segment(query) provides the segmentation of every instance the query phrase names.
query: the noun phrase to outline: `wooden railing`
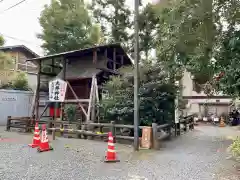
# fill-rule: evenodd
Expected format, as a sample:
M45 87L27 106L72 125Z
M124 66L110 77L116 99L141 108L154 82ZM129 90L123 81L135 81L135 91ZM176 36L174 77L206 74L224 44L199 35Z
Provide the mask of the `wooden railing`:
M45 120L41 119L38 124L47 124L48 131L52 133L53 138L55 140L56 132L60 132L62 134L75 134L78 138L82 138L87 139L85 138L93 139L95 136L103 140L107 138L107 132L112 132L115 140L128 140L133 141L134 139L133 134L125 133L125 134L120 130L128 128L129 132L133 132L134 125L115 124L114 120L110 123L86 123L74 122L70 123L66 121ZM181 134L181 132L185 132L194 128L193 114L180 119L179 124L183 124L183 128L176 128L176 124L167 124L157 125L156 123L152 123L152 145L154 149L158 149L160 141L171 137L173 129L175 128L175 135L177 136ZM26 132L34 128L35 121L34 121L29 117L13 117L9 116L8 119L6 129L8 132L12 128L20 128L25 129ZM139 126L139 129L142 130L145 126ZM74 125L77 127L73 128L70 126Z

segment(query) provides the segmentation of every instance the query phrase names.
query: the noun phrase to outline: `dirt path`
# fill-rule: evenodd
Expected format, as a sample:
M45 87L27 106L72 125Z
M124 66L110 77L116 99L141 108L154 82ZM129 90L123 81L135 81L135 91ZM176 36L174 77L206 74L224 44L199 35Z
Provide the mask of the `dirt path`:
M148 151L132 152L132 147L117 144L116 147L120 161L122 162L114 164L106 164L102 162L104 156L107 148L107 143L88 140L70 139L59 138L51 143L54 148L54 151L37 154L36 149L27 148L27 144L31 141L31 135L24 135L16 133L6 132L0 129L0 136L5 140L0 142L0 179L9 180L13 180L17 179L22 180L102 180L165 180L239 180L240 178L233 166L234 162L228 159L227 147L231 144L233 138L240 134L240 131L230 127L222 128L207 126L198 126L194 131L186 133L180 137L164 143L159 151Z

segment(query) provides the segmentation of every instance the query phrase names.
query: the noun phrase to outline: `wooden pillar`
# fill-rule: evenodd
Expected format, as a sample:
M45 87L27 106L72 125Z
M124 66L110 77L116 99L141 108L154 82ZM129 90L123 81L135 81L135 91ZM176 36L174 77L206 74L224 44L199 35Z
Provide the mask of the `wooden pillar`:
M93 64L96 64L97 62L97 49L94 49L93 54Z
M124 62L124 57L125 56L121 55L121 66L123 66Z
M153 137L152 135L153 138L152 139L153 143L152 141L153 149L158 150L159 148L158 133L157 134L158 129L157 128L157 124L156 123L152 123L152 131Z
M104 62L105 66L107 66L108 58L108 54L107 49L105 49L104 56L105 60L104 58Z
M115 72L116 68L116 48L114 48L113 57L113 69Z
M39 107L40 93L40 87L41 77L40 79L41 73L41 67L42 67L41 65L41 61L39 61L38 64L38 69L37 80L36 95L36 100L35 102L36 106L35 104L36 112L36 119L38 122L39 118Z
M67 59L63 58L62 61L63 68L62 71L62 77L61 77L65 82L66 78L66 74L67 62L68 64ZM63 120L63 113L64 109L65 105L64 107L64 103L65 102L61 103L61 116L60 114L61 118L60 116L62 122Z

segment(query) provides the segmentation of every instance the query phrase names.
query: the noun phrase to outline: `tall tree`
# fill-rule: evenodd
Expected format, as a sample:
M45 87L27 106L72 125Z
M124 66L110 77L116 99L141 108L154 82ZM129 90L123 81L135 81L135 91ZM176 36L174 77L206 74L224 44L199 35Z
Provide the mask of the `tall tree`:
M84 5L84 0L52 0L49 6L47 4L41 14L39 21L41 26L43 30L42 34L39 34L38 37L44 41L42 46L48 54L56 53L78 49L89 47L96 44L100 44L100 37L101 35L99 26L93 24L87 8L85 4Z
M203 84L212 80L213 75L217 72L215 68L215 63L219 58L219 49L221 49L222 45L226 38L233 34L236 30L237 25L239 25L239 5L239 1L228 0L224 1L220 0L213 1L213 0L206 1L190 0L182 0L178 1L174 0L162 0L159 4L155 6L156 11L160 20L159 23L157 43L158 41L158 49L159 59L169 61L173 64L177 62L177 63L183 66L194 75L196 82Z
M7 69L7 68L11 68L11 67L13 63L13 62L9 55L8 55L4 52L0 50L0 70ZM0 37L0 46L3 46L5 42L4 38L1 36Z
M213 10L212 4L212 0L207 1L187 0L182 0L178 1L172 0L168 1L164 0L160 4L156 5L156 9L159 14L159 25L157 43L158 41L158 51L160 59L169 61L173 64L177 63L183 66L194 75L196 80L201 84L205 83L212 77L213 73L211 65L212 52L214 43L214 38L216 33L216 29L214 25L212 10Z
M132 23L131 25L130 18L131 12L127 6L126 5L126 0L93 0L92 7L93 14L95 18L96 21L101 24L101 28L104 33L106 37L106 42L110 43L113 42L119 42L125 44L123 45L128 45L129 39L129 31L128 31L131 27Z
M155 47L155 39L156 29L158 25L158 19L156 15L153 7L151 4L147 4L140 13L139 17L140 21L139 20L139 25L140 33L139 31L140 39L140 51L143 52L146 60L149 60L149 54L151 50Z

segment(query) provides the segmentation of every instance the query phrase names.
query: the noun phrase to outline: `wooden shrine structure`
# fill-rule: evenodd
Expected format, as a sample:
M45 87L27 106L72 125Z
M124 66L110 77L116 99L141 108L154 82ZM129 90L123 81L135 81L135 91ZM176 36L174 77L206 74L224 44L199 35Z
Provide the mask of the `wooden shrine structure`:
M46 112L50 104L48 95L49 91L48 82L57 78L64 80L67 84L67 88L64 102L60 103L60 117L63 121L63 110L65 104L76 104L79 108L78 110L83 121L95 121L96 115L95 103L101 99L102 90L101 85L108 80L111 75L119 75L118 69L124 66L132 65L132 61L120 44L108 44L110 45L96 46L91 48L71 51L27 60L33 62L38 65L37 86L34 98L34 105L32 111L32 115L36 117L36 119L40 119L42 115ZM39 110L43 103L45 103L44 108L41 112ZM41 98L41 93L45 93L44 98Z

